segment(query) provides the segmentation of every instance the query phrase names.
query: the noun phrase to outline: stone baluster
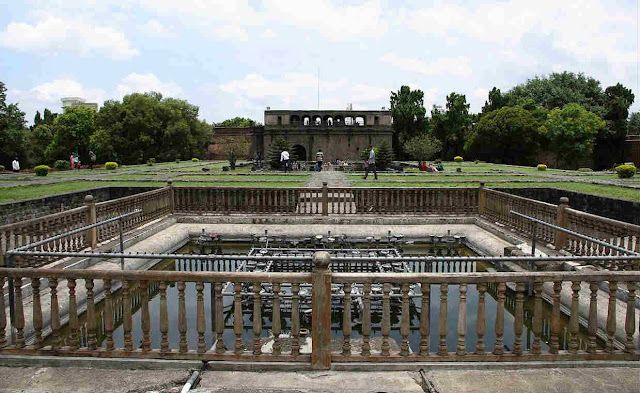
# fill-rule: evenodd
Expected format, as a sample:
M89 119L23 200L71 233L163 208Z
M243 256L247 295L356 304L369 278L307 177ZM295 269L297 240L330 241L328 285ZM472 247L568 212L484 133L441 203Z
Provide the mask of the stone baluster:
M427 282L422 282L420 288L422 294L421 299L420 326L420 356L429 356L430 322L430 284Z
M205 334L206 330L205 309L204 304L204 283L199 280L196 284L196 328L198 336L197 349L197 353L204 353L206 350Z
M626 352L633 353L635 349L633 339L636 329L635 307L635 303L637 284L636 282L628 282L627 285L628 292L627 301L627 305L625 323L625 331L626 335L625 350Z
M299 298L300 300L299 291L300 285L297 283L292 283L292 300L291 323L291 354L294 356L298 356L300 353L300 326L299 303Z
M124 280L122 283L122 294L123 316L124 347L125 351L133 351L132 325L132 308L130 294L130 290L131 282L128 280Z
M390 300L391 284L387 283L383 283L383 312L381 332L382 333L381 356L390 356L390 350L389 337L391 328L390 325Z
M503 281L497 284L497 304L495 324L494 329L496 338L494 346L493 354L498 355L504 355L503 333L504 335L504 316L505 308L504 310L505 295L506 285Z
M7 321L5 308L4 293L4 289L5 277L0 276L0 348L4 348L7 344L6 335L6 331Z
M606 349L608 353L613 354L615 350L614 341L615 341L616 323L616 294L618 286L617 282L613 281L609 281L609 296L608 311L606 328L607 332L607 338Z
M167 286L164 280L159 283L160 300L159 315L159 329L161 334L160 351L161 354L165 354L170 352L171 350L169 346L168 338L169 324L168 313L167 296L166 292Z
M351 283L343 283L344 298L343 319L342 323L343 331L343 337L342 354L345 356L351 356L351 347L350 338L352 330L351 322L351 292L352 288Z
M580 281L573 281L571 286L572 292L571 312L570 317L569 325L570 337L568 349L570 353L577 354L578 346L579 320L579 293L581 286Z
M178 293L178 329L180 338L179 339L179 352L184 353L188 352L187 331L188 333L188 322L186 312L186 308L185 291L186 285L184 281L178 281L177 285Z
M459 291L460 295L458 311L457 326L457 349L456 353L458 356L462 356L466 355L466 335L467 325L466 304L467 284L461 283L459 286Z
M401 349L400 356L409 356L409 342L408 337L410 333L410 321L411 323L409 304L410 300L409 295L409 283L403 283L401 288L402 290L402 312L401 327L400 331L402 338L401 345Z
M520 282L516 284L516 293L515 308L514 331L514 348L513 353L516 355L522 355L523 352L522 347L522 337L524 321L524 293L525 287L524 283Z
M141 314L141 320L142 336L141 347L143 352L147 352L151 350L150 327L150 316L149 305L148 282L144 280L140 282Z
M369 357L371 354L370 338L371 332L371 283L365 283L363 286L363 305L362 326L363 344L361 353L363 357Z
M87 337L88 335L87 345L89 350L95 350L97 346L96 333L96 320L94 298L94 290L93 292L94 284L93 279L85 279L86 296L87 310Z
M562 287L562 282L556 281L553 286L554 294L553 294L552 317L552 321L550 339L549 341L550 353L557 354L559 350L560 317L560 294Z
M478 293L478 300L477 319L476 324L477 332L476 349L475 353L479 355L485 354L485 338L484 338L486 331L486 295L487 285L483 283L477 285Z
M234 333L235 337L234 346L234 353L241 356L244 350L242 339L243 320L242 319L242 297L241 293L242 287L241 283L235 282L233 283L234 289ZM275 288L274 291L275 294Z
M112 351L114 348L113 330L114 330L113 304L112 293L111 294L112 287L112 279L105 279L104 282L105 304L104 307L104 321L105 335L106 337L105 342L107 351ZM76 332L77 330L77 315L76 317Z
M597 350L597 341L596 336L598 328L597 321L598 317L597 306L597 301L598 283L594 282L590 282L590 301L588 321L588 338L587 351L592 354L595 354Z
M539 355L541 352L541 340L543 320L543 305L542 300L543 282L534 282L534 308L533 325L532 329L534 336L534 340L531 348L534 355Z
M52 349L57 350L61 348L60 331L60 321L58 297L57 290L58 282L57 278L49 278L50 298L50 317L51 321L50 323L52 332L51 333L52 340L51 341L51 345ZM22 314L22 298L18 299L16 292L16 321L18 319L18 315ZM16 346L20 348L24 345L24 338L22 338L22 346L19 345L19 335L16 341ZM21 317L22 328L24 326L24 316ZM20 304L20 313L18 313L17 308ZM15 288L20 289L20 285L16 285ZM22 334L19 330L18 335Z
M262 326L261 299L260 293L262 286L260 282L254 282L253 285L254 298L253 299L253 332L254 336L253 343L253 355L261 355L261 350L262 344L261 340ZM293 320L293 314L292 317Z
M448 284L443 282L440 286L440 303L439 326L439 336L438 355L445 355L448 353L447 348L447 344L446 339L448 327Z
M223 304L222 287L222 282L214 282L214 295L215 299L214 301L215 305L214 309L215 317L214 319L216 336L216 354L222 354L226 351L226 347L223 340L224 326Z
M43 341L42 336L43 319L42 318L42 311L40 295L40 278L32 278L31 281L32 290L33 308L33 313L32 317L35 337L34 346L35 349L41 349Z
M272 353L275 357L281 354L281 341L280 337L281 331L281 322L280 301L280 297L281 283L273 283L273 295L272 324L272 328L274 339Z

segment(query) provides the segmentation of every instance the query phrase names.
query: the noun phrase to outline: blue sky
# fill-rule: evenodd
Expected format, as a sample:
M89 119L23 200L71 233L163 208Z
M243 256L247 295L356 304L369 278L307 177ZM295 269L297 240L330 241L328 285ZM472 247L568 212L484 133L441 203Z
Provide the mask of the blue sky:
M165 95L183 98L200 107L200 117L211 122L242 115L263 122L263 109L315 109L318 105L318 69L320 74L320 109L344 109L349 102L356 109L376 109L389 106L389 92L405 84L425 91L425 107L444 104L446 95L454 91L466 95L473 111L479 111L493 85L505 90L533 76L564 70L582 72L601 80L603 88L619 82L637 92L637 1L596 0L572 1L545 0L459 1L397 1L207 0L47 0L36 0L0 5L0 79L7 85L9 101L18 103L31 122L36 110L46 107L59 111L61 96L80 96L100 104L106 99L120 99L129 92L160 91ZM632 111L640 108L635 102Z

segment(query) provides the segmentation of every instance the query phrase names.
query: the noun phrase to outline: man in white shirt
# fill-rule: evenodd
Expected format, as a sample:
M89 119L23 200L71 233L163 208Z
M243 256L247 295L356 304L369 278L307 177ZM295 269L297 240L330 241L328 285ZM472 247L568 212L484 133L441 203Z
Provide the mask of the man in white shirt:
M374 172L374 177L376 181L378 180L376 167L375 162L375 152L372 146L370 144L369 146L369 151L370 149L369 155L368 162L367 160L368 165L366 166L366 170L365 174L363 178L366 179L370 170Z
M284 172L286 173L289 168L290 156L288 151L287 150L283 150L281 153L281 161L284 165Z
M19 172L20 169L20 165L17 157L13 160L12 165L13 172Z
M323 162L323 153L321 150L317 150L319 151L316 154L316 160L317 162L316 167L317 171L321 171L322 170Z

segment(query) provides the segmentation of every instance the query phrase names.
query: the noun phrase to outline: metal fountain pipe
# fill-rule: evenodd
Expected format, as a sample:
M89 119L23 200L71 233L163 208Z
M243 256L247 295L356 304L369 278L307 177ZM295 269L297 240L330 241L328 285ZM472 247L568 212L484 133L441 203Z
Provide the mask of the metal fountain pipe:
M510 213L519 217L527 219L533 222L538 223L569 234L576 237L598 244L602 245L621 252L632 255L640 255L640 253L635 252L597 239L555 225L526 215L515 211L510 211Z

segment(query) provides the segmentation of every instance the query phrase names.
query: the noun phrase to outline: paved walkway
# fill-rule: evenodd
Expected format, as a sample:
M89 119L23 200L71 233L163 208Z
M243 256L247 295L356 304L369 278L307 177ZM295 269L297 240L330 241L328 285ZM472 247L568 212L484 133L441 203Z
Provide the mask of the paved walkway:
M374 392L556 392L640 392L640 373L638 368L624 367L580 368L529 368L523 364L521 369L505 370L498 369L484 370L473 370L468 368L461 370L440 369L425 371L373 371L365 372L319 371L278 372L204 371L200 382L193 393L223 392L351 392L355 393ZM179 392L191 373L190 369L139 370L72 367L0 367L1 392Z
M349 180L344 172L338 171L321 171L319 172L313 172L310 178L306 183L305 186L310 187L322 187L323 182L327 182L329 187L353 187L353 182Z

